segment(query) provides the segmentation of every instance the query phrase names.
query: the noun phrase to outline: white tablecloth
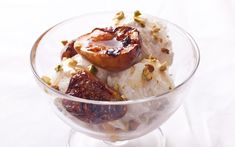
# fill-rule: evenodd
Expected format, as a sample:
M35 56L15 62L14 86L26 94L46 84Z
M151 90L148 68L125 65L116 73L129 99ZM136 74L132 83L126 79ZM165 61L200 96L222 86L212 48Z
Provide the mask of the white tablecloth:
M170 0L161 1L149 0L138 0L115 1L107 0L94 1L88 0L84 1L70 0L72 1L58 0L53 0L49 1L45 0L36 1L28 0L9 0L0 2L0 86L1 95L0 100L0 147L48 147L52 146L61 147L65 146L66 140L68 136L69 128L58 118L54 114L51 110L45 94L39 89L34 80L29 65L29 53L32 46L37 37L49 27L65 19L88 12L95 11L118 10L133 10L138 9L143 12L155 15L169 20L181 26L194 36L201 50L201 63L195 78L189 97L185 105L189 120L187 120L184 109L179 109L162 127L167 137L167 147L185 147L192 146L198 143L205 147L209 146L218 147L235 147L235 94L234 90L235 78L235 43L234 39L235 33L235 0L180 0L176 1ZM193 132L190 131L190 125Z

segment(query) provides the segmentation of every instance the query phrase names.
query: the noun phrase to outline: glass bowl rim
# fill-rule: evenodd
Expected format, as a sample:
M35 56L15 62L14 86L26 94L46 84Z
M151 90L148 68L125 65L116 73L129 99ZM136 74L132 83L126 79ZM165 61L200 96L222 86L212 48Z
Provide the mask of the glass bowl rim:
M101 15L105 13L111 13L115 14L115 12L111 11L100 11L96 12L86 13L85 14L72 17L58 23L47 30L42 34L41 34L35 42L30 52L30 64L33 74L37 81L39 81L41 85L45 88L45 91L52 94L62 98L83 103L95 104L102 105L126 105L136 103L140 103L164 98L167 94L169 94L178 89L188 82L193 76L198 68L200 61L200 51L198 46L196 42L192 36L186 31L179 26L167 20L154 16L147 14L142 14L145 16L151 17L166 23L172 25L178 29L180 30L180 31L190 42L194 51L195 51L197 56L196 59L197 60L194 69L190 72L189 76L184 79L186 80L184 80L171 90L163 93L159 95L155 96L146 97L142 98L138 98L130 100L120 101L103 101L91 100L77 97L66 94L60 91L53 88L44 82L38 74L35 65L35 58L38 45L42 39L49 31L62 24L66 22L70 21L74 19L78 19L81 17L83 17L91 15L95 15L99 14Z

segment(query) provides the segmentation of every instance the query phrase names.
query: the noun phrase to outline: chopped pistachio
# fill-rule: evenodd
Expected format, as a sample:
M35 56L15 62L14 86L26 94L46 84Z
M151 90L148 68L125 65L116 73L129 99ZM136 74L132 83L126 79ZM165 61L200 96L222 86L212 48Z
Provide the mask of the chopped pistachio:
M115 25L118 25L120 22L125 16L123 11L119 11L121 12L116 13L115 17L113 19Z
M139 17L134 17L134 21L135 21L141 25L141 27L145 27L145 20L143 18Z
M159 37L155 32L154 34L152 34L153 37L157 42L162 43L163 41L163 39Z
M51 79L47 76L42 76L41 78L43 81L44 82L48 85L51 85Z
M159 68L160 71L165 71L167 68L167 62L165 62L162 64L161 65Z
M127 100L127 97L125 95L121 95L121 97L123 100Z
M77 61L73 59L71 59L68 64L68 66L73 67L75 67L77 65Z
M151 58L151 60L150 58L151 62L156 62L158 60L155 58Z
M63 71L63 69L61 65L57 65L55 68L56 73L57 72L59 72Z
M81 43L80 43L76 41L75 40L74 46L75 50L80 50L82 46Z
M52 85L51 87L57 90L59 90L59 86L57 85Z
M83 69L82 70L81 66L76 66L72 69L74 69L74 71L71 71L70 74L73 75L77 73L78 72L82 71Z
M115 91L119 91L119 84L117 83L114 84L114 89Z
M158 32L160 31L160 27L159 27L155 25L152 27L151 33L153 37L156 41L159 41Z
M150 59L152 63L153 62L156 62L157 60L158 59L152 56L154 55L151 54L149 55L148 55L147 59Z
M137 9L134 13L134 17L137 17L141 15L141 12L138 10Z
M160 31L160 27L159 27L155 25L152 27L151 33L152 31L152 34L157 33Z
M148 81L152 79L151 73L150 75L148 71L148 74L145 70L145 72L143 71L142 75L142 79Z
M159 37L157 33L153 33L152 35L155 40L158 41L159 41L160 38Z
M122 101L127 99L123 99L125 98L121 95L120 94L119 92L115 90L115 92L114 90L113 94L115 98L114 100L116 101L117 100L118 101ZM113 88L115 89L115 87Z
M114 101L115 100L121 101L122 99L119 93L120 92L115 91L114 90L113 95L115 97Z
M67 46L68 40L62 40L61 43L65 46L66 44Z
M89 65L88 68L89 72L95 75L96 75L97 71L98 72L97 68L93 65Z
M153 74L154 69L153 65L149 64L146 64L143 70L143 71L142 75L143 79L148 81L152 79L153 75L152 72Z
M157 41L158 39L158 35L155 33L152 34L152 35L155 40Z
M114 18L115 19L120 20L124 18L125 16L123 11L118 11L120 12L117 12Z
M161 52L168 54L169 54L169 49L165 48L161 48Z

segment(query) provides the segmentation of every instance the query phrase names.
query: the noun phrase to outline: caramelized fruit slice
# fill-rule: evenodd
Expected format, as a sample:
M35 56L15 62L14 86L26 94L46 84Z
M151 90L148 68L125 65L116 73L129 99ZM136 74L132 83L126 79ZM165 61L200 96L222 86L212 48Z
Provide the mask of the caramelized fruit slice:
M123 100L120 95L97 78L94 75L83 69L80 70L80 71L71 78L66 94L81 98L100 101L118 101ZM125 115L125 114L127 110L126 106L116 105L100 105L92 104L77 102L65 99L62 99L62 104L68 112L69 112L74 116L81 120L86 122L95 124L102 123L115 120L120 118Z
M92 63L107 70L114 71L118 71L123 70L128 68L135 63L135 59L139 56L140 52L140 39L138 30L134 28L126 26L121 26L116 28L109 27L111 28L96 28L91 32L87 34L81 36L75 41L74 45L74 49Z

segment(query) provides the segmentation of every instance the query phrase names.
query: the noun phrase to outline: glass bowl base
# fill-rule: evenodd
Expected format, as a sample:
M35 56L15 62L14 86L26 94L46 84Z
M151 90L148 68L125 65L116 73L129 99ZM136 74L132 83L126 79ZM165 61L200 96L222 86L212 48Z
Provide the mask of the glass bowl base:
M71 130L68 141L68 147L109 147L116 147L114 146L121 147L161 147L165 147L165 137L161 129L156 129L156 130L141 137L134 139L125 141L109 142L96 139L87 136L75 131Z

